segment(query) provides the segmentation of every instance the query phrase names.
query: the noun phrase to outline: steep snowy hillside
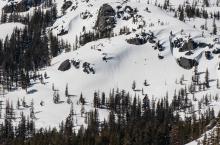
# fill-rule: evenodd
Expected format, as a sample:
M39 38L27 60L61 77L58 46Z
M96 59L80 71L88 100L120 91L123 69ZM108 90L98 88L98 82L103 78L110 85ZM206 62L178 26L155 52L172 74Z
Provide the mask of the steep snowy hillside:
M212 99L207 106L203 106L199 109L198 103L206 94L214 96L219 94L220 90L218 86L219 72L220 67L219 63L220 43L219 31L220 21L212 18L186 18L184 23L179 17L174 17L176 12L163 9L155 5L155 3L163 5L165 0L72 0L64 2L63 0L55 0L58 11L58 17L51 27L47 27L47 33L51 32L60 39L71 44L73 50L66 52L62 52L51 60L51 65L40 70L39 74L45 75L44 80L38 80L25 90L20 88L10 92L2 90L0 99L4 107L7 101L11 102L15 105L18 101L25 102L30 106L31 102L34 102L34 111L37 128L46 127L58 127L63 120L67 117L72 106L76 115L74 119L76 130L82 125L87 125L84 121L85 116L81 115L82 109L82 105L78 102L82 93L87 103L84 107L86 113L93 109L94 92L104 92L108 94L112 89L123 89L130 93L143 99L146 95L152 100L158 100L164 97L168 94L171 96L177 91L183 88L187 88L188 99L190 100L193 110L186 112L179 111L182 118L195 114L199 117L209 109L214 108L216 117L220 109L220 99ZM20 23L5 23L0 25L0 39L4 39L8 34L9 38L14 28L24 28L24 25ZM30 107L22 107L15 109L15 119L14 123L17 124L19 119L20 113L24 112L27 116L30 112ZM185 4L185 0L169 0L169 8L177 10L179 6ZM216 4L217 0L213 0L209 4L214 7L204 7L208 12L218 13L220 9ZM105 109L98 109L101 121L108 117L109 110ZM0 0L0 9L10 4L3 0ZM54 98L57 92L60 96L59 103L54 103ZM32 14L35 8L31 8L21 14ZM214 35L213 29L214 23L217 27L217 35ZM197 4L199 9L203 7L200 0ZM185 5L192 5L193 1L187 1ZM195 76L199 76L199 82L194 79ZM66 90L68 86L68 97L66 97ZM197 84L193 90L192 87L193 83ZM43 7L42 3L35 7ZM198 144L195 141L190 144ZM207 81L207 74L210 74ZM170 103L173 98L169 98ZM0 121L5 121L2 117Z
M25 26L23 24L19 23L8 23L6 24L1 24L0 27L0 33L1 31L0 39L5 39L7 35L9 38L13 32L14 29L16 28L20 29L18 28L22 28Z

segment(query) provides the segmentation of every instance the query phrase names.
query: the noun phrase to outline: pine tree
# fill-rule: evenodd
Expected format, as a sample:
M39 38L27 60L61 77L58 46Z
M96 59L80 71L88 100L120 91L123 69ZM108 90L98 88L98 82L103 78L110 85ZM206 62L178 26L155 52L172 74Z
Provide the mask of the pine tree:
M68 84L66 84L65 95L67 98L69 96L68 89Z
M220 0L217 0L216 3L217 8L218 7L220 3Z
M46 71L44 74L44 78L47 79L47 76L48 78Z
M52 90L55 91L54 84L53 82L52 86Z
M182 7L180 10L179 20L182 21L184 21L185 17L184 19L184 11Z
M56 105L57 104L60 102L60 96L58 91L55 91L53 95L53 101Z
M20 102L19 98L17 101L17 107L15 108L19 109L21 105Z
M203 0L203 5L207 7L209 7L209 0Z
M86 103L84 98L83 97L82 92L80 95L80 99L79 100L82 105L86 105L84 104Z
M132 89L135 90L136 88L136 82L134 80L132 84Z
M179 129L178 126L173 126L170 133L171 135L171 143L170 141L171 145L181 145L179 133Z
M95 108L99 108L100 106L100 101L99 94L100 93L96 92L94 94L93 104Z
M55 19L56 21L57 16L57 12L58 14L57 9L57 8L56 4L54 4L51 11L52 15L51 13L52 17L53 22Z
M1 23L6 23L7 21L7 15L8 14L4 13L4 11L2 11L1 18Z
M213 34L216 35L217 35L217 28L215 20L215 17L213 20Z
M217 79L217 83L216 86L218 90L220 88L219 83L219 79Z
M102 106L105 106L106 103L106 99L104 91L102 94L101 103Z
M208 69L206 69L205 76L205 84L208 89L210 87L209 82L209 73Z
M59 42L56 36L55 38L51 32L50 34L50 48L51 56L54 57L58 55L60 53Z
M35 118L34 106L34 102L32 98L30 110L30 118L33 119Z

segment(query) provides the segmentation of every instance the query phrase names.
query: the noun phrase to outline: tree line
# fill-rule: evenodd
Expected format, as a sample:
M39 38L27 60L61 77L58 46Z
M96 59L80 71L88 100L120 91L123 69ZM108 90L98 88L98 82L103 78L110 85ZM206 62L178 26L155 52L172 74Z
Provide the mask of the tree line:
M195 113L193 113L184 119L181 119L179 110L178 112L174 103L184 103L176 99L171 102L168 101L168 97L173 97L167 95L163 98L159 100L151 99L146 95L142 100L136 95L134 96L123 90L113 90L107 95L102 92L100 97L99 92L94 92L94 104L95 109L82 115L85 119L86 126L81 125L79 130L74 130L78 125L73 121L75 117L74 111L74 107L72 104L69 114L65 120L59 124L59 128L52 128L46 129L42 128L38 129L35 126L33 101L30 106L30 115L25 116L21 112L20 117L16 117L13 105L7 101L5 112L5 118L0 128L0 143L3 145L52 145L68 145L72 144L77 145L138 145L142 144L149 145L181 145L189 142L199 137L206 129L207 125L215 118L213 110L209 109L198 117ZM106 107L109 111L109 117L104 120L100 120L99 115L99 109L102 109ZM84 96L81 94L79 100L82 106L86 105ZM19 120L18 125L13 125L13 120Z
M58 37L53 35L51 32L47 33L48 30L46 28L52 25L57 16L56 17L56 13L52 12L57 10L51 9L45 12L40 8L35 10L32 16L27 16L28 19L25 25L22 29L15 28L10 38L7 36L4 40L0 40L0 81L8 91L18 87L27 88L30 84L30 80L32 80L39 76L36 75L36 72L41 68L50 65L51 58L56 56L64 50L69 52L72 46L68 43L58 39Z

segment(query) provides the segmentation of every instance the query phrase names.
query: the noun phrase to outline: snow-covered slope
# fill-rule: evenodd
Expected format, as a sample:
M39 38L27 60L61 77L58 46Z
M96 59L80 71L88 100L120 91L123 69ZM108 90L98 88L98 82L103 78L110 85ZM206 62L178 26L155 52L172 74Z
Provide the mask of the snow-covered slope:
M20 23L9 23L5 24L0 24L0 30L1 36L0 34L0 39L5 39L7 35L9 38L10 36L13 32L14 29L17 28L19 29L24 27L24 25Z
M212 30L212 19L208 19L208 31L201 30L200 26L205 23L205 19L199 18L192 19L185 23L173 17L174 14L163 10L154 5L155 1L150 1L149 3L145 0L132 0L128 1L118 0L91 0L87 2L82 0L72 0L75 10L71 7L67 9L64 15L60 12L63 4L63 0L57 0L57 6L60 17L48 31L52 31L55 34L59 34L63 30L68 31L68 33L58 37L74 45L77 36L82 35L84 26L87 32L92 31L96 23L99 9L106 2L116 10L119 5L123 8L127 6L138 9L137 15L139 15L137 22L133 23L133 19L125 20L121 18L116 18L116 23L113 31L116 35L114 37L102 39L88 43L76 50L67 53L63 52L58 56L52 59L51 66L43 69L39 72L43 74L46 72L48 76L44 84L38 83L28 88L28 93L21 89L11 92L7 92L6 97L0 99L4 101L8 100L13 102L24 99L30 104L33 99L36 113L36 125L39 127L58 126L60 122L66 118L69 113L70 107L65 96L65 88L68 83L69 93L74 96L71 98L74 108L75 113L77 114L76 123L78 125L84 124L84 118L80 114L81 106L78 102L81 92L88 103L85 108L88 111L93 108L92 102L94 90L108 93L110 89L117 88L124 89L142 98L146 93L152 99L161 99L167 92L173 96L174 91L184 87L190 85L193 69L185 69L178 65L177 58L184 57L190 59L198 58L199 65L198 70L203 73L208 69L210 73L210 78L214 81L210 82L211 88L204 92L196 93L194 97L200 99L204 95L210 93L214 95L220 92L216 87L216 81L220 74L218 69L219 65L219 56L214 54L212 59L208 60L205 55L205 51L213 50L220 48L218 42L213 40L219 37L209 34ZM206 46L202 48L198 48L194 50L192 55L186 55L185 52L179 52L179 48L170 48L170 35L172 31L174 41L177 37L186 39L190 38L199 43L204 43L213 45L213 47ZM127 40L143 33L153 33L155 37L155 41L160 43L165 50L161 51L154 49L155 43L148 43L141 45L128 44ZM4 39L6 35L10 35L14 27L23 27L23 25L15 23L9 24L0 24L0 38ZM70 69L64 72L57 70L61 63L67 59L81 62L78 70L72 64ZM52 84L59 92L63 103L57 104L53 104L53 95ZM95 74L83 72L82 64L88 62L95 69ZM120 29L126 26L131 30L136 30L127 35L119 35ZM182 0L171 0L170 3L176 8L185 1ZM107 117L107 110L98 110L102 120ZM216 109L216 113L220 110L219 105L220 102L211 102L212 107ZM136 89L144 91L135 91L131 88L134 80L137 85ZM85 19L81 19L84 12L89 12L90 16ZM18 115L22 110L29 114L29 109L24 108L16 111ZM184 84L177 83L184 74ZM148 87L144 86L144 79L150 84ZM195 106L195 110L197 110L197 101L192 101ZM0 9L5 2L1 1ZM220 22L216 20L216 25L219 26ZM163 4L163 0L157 2ZM103 60L106 56L109 60ZM43 100L44 106L40 105ZM191 93L189 99L193 98ZM129 15L125 12L124 16ZM158 58L162 55L163 59ZM216 10L220 10L217 6ZM140 24L143 27L139 28Z

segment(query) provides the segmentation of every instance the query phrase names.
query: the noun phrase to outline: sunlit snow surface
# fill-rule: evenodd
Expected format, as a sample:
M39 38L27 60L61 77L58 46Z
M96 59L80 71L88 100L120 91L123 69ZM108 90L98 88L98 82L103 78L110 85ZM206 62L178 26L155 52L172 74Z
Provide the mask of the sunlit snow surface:
M131 87L133 81L136 81L137 89L143 89L145 94L155 99L159 99L165 96L168 91L169 96L173 96L174 91L184 87L184 85L176 84L175 81L180 79L183 74L185 79L185 84L190 84L193 70L186 70L182 68L177 64L176 59L185 54L179 53L177 49L173 49L173 55L170 50L169 38L171 30L177 37L185 37L189 35L195 40L199 42L212 43L215 36L209 35L212 30L212 19L207 20L209 30L204 32L204 39L201 31L200 26L205 24L205 20L197 18L189 20L184 23L173 17L173 14L160 9L154 5L155 1L151 0L149 5L146 0L132 0L123 4L123 0L91 0L87 3L82 0L77 1L73 0L73 4L77 5L77 9L71 11L71 7L67 10L66 14L61 16L61 8L64 0L57 0L57 7L59 11L60 18L47 31L51 30L55 34L59 34L63 27L69 33L59 37L74 45L76 35L79 36L84 26L86 27L86 31L92 31L96 21L99 9L103 3L108 3L115 9L119 4L123 7L127 5L138 9L138 13L147 24L143 29L139 29L135 32L128 35L122 35L111 38L103 39L89 43L81 47L77 50L66 53L64 52L58 56L52 59L51 66L43 69L39 72L43 74L46 72L49 78L45 80L45 84L37 83L28 88L29 94L20 89L6 94L6 98L1 98L1 100L11 100L15 106L18 99L25 99L29 104L33 98L36 115L36 125L38 128L43 127L58 127L60 122L66 118L69 113L70 105L66 103L65 90L66 85L68 84L69 94L76 96L72 97L75 114L76 112L75 124L79 126L84 124L84 117L81 117L81 105L78 104L79 96L82 93L88 103L85 107L86 111L93 109L93 91L106 92L107 95L111 89L116 88L124 89L134 95L135 94L143 98L142 92L134 92ZM203 54L209 47L195 50L193 55L187 57L194 58L202 54L198 68L200 72L205 72L207 67L209 70L211 79L216 80L219 74L218 69L219 59L217 54L212 60L207 60ZM148 43L139 46L128 44L125 40L132 37L144 31L147 32L151 31L164 46L165 50L161 52L152 48L153 44ZM67 59L79 60L81 63L88 62L93 66L96 72L95 74L87 74L83 72L82 67L75 69L73 65L70 70L63 72L58 70L59 65ZM0 39L4 39L6 35L10 35L14 27L25 27L21 24L17 23L0 24ZM114 33L118 34L120 29L126 26L137 30L138 24L133 24L131 19L127 21L117 18L116 26L114 29ZM207 93L215 94L220 92L216 87L216 82L212 81L210 89L205 92L196 93L195 97L200 98ZM58 88L61 98L64 103L58 104L53 104L53 98L52 83L57 90ZM80 16L80 12L89 11L93 17L83 20ZM176 8L181 4L183 4L184 0L170 0L172 6ZM100 119L102 120L108 116L108 110L99 110ZM220 110L219 103L213 102L212 103L216 113ZM113 58L107 62L102 59L106 54ZM29 109L16 110L18 117L20 112L23 111L28 115ZM0 0L0 8L2 8L7 2ZM143 84L146 79L151 86L145 87ZM208 8L209 11L219 10L219 6L212 9ZM158 59L158 54L164 56L163 60ZM158 3L164 4L164 0L158 0ZM44 106L40 105L41 100L45 102ZM217 26L220 26L220 22L216 21ZM214 48L220 48L217 43ZM147 6L150 12L145 11ZM184 34L180 35L183 28ZM197 106L198 102L192 102ZM95 50L90 48L95 46ZM193 98L190 94L189 98ZM203 108L203 111L207 108Z

